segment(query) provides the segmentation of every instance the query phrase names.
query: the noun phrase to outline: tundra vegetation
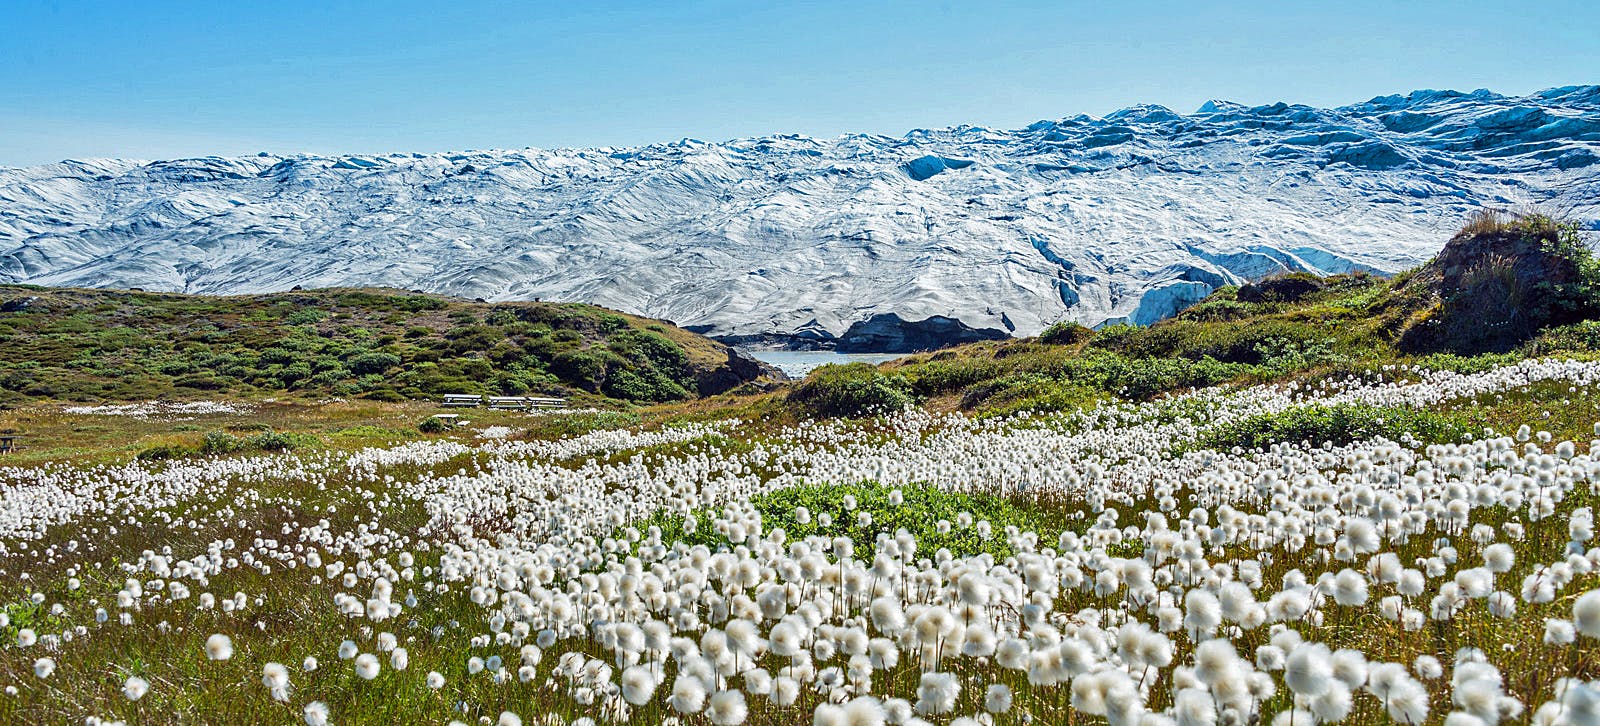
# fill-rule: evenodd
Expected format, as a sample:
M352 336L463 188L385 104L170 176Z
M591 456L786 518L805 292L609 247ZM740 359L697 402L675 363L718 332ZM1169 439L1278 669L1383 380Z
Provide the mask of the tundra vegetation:
M1429 268L1388 280L1364 276L1270 281L1220 292L1173 320L1144 329L1055 327L1037 339L982 343L882 365L827 368L768 393L751 387L666 403L598 391L568 412L464 411L468 424L441 424L428 405L282 385L240 371L206 396L187 396L173 377L160 402L119 399L101 376L58 360L35 370L34 385L78 386L67 393L19 390L0 426L26 429L28 447L0 464L0 721L17 723L970 724L1589 724L1600 722L1600 558L1593 517L1600 494L1600 335L1589 321L1585 251L1559 242L1562 226L1521 219L1456 238L1500 235L1497 249L1555 256L1499 275ZM1492 281L1507 300L1527 300L1524 272L1566 260L1578 272L1543 326L1480 335L1464 329L1455 284ZM378 375L398 383L419 365L405 345L373 342L362 355L398 356ZM165 340L147 355L97 356L108 366L188 360ZM1419 327L1456 343L1413 347L1406 336ZM36 343L49 320L8 327Z

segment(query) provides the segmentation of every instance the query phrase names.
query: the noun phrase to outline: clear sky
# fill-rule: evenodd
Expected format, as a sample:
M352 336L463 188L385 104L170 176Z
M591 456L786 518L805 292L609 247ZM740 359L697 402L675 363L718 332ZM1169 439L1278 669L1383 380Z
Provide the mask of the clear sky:
M463 0L356 2L115 0L104 2L0 0L0 167L93 156L156 158L257 152L362 153L536 147L631 145L691 137L707 140L792 132L823 136L859 131L891 134L963 123L1009 128L1080 113L1103 114L1134 103L1159 103L1187 113L1208 99L1340 105L1419 88L1491 89L1516 95L1552 86L1600 82L1600 1L1483 2L1416 0L1305 2L913 2L723 2L494 2Z

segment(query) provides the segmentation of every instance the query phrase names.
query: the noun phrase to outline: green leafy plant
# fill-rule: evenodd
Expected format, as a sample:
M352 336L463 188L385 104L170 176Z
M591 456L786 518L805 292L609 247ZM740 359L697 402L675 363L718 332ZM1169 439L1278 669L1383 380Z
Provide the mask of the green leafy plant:
M1467 426L1443 415L1423 410L1368 406L1360 404L1299 406L1279 412L1262 414L1224 425L1204 433L1190 449L1228 450L1234 447L1245 449L1263 449L1282 442L1318 446L1324 444L1343 445L1380 436L1395 441L1408 437L1426 443L1459 442L1472 433Z
M751 503L761 515L765 533L781 527L790 542L814 535L851 538L857 559L871 561L879 533L893 534L903 529L915 536L919 544L917 558L932 558L939 549L948 549L954 556L969 556L985 552L1002 559L1015 553L1004 532L1009 525L1047 537L1068 530L1071 512L1022 503L991 494L951 492L925 485L887 486L869 480L855 484L782 488L751 499ZM684 532L684 515L663 512L635 525L641 532L652 526L661 527L663 543L683 542L690 545L729 546L726 538L717 533L713 521L720 513L706 508L691 513L697 519L693 534ZM977 522L989 522L989 536L983 536ZM808 516L801 522L796 515L803 506ZM854 500L855 508L846 508L847 497ZM898 504L892 494L899 492Z
M798 387L788 395L788 401L802 406L820 417L860 417L894 412L913 402L910 383L900 375L884 373L874 366L864 363L827 364L817 369Z

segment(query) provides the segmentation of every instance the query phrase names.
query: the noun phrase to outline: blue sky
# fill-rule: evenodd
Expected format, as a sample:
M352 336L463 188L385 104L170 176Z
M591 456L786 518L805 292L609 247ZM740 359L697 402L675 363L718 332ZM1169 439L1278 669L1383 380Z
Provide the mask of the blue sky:
M293 2L42 2L0 1L0 167L92 156L151 158L268 152L351 153L641 144L690 137L708 140L788 132L827 136L856 131L889 133L966 123L1005 128L1081 113L1102 114L1142 101L1189 112L1207 99L1340 105L1417 88L1489 88L1510 94L1600 80L1600 2L1559 0L1535 2L1115 2L569 2Z

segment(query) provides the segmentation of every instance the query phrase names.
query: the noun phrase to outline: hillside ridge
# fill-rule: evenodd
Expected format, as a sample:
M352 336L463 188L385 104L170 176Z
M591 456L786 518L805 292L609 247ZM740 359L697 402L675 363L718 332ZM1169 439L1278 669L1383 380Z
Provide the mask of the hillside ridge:
M40 399L133 401L231 396L356 397L390 401L436 397L448 393L560 395L603 404L650 403L714 395L775 374L771 369L733 349L660 320L647 319L586 304L526 302L488 303L395 289L337 288L229 296L0 285L0 404Z

